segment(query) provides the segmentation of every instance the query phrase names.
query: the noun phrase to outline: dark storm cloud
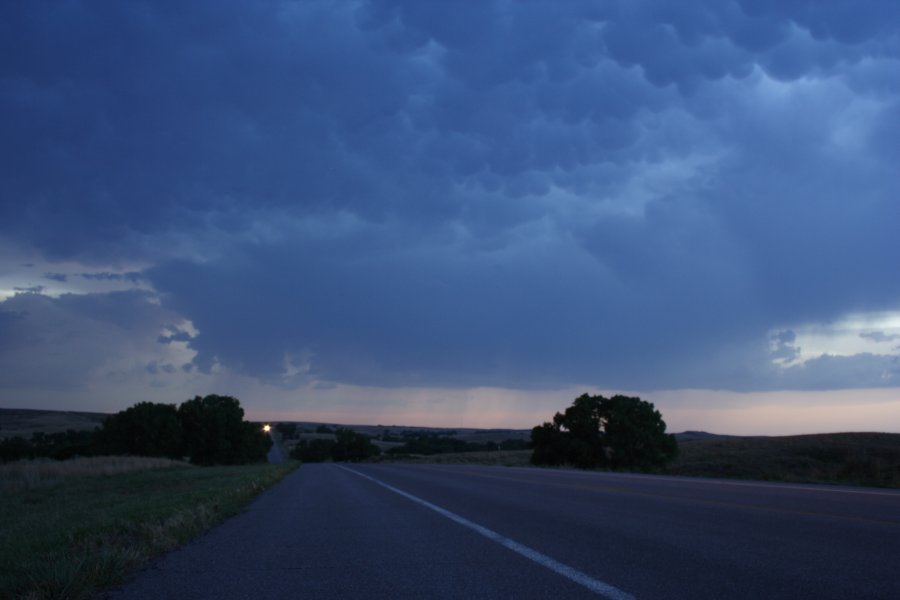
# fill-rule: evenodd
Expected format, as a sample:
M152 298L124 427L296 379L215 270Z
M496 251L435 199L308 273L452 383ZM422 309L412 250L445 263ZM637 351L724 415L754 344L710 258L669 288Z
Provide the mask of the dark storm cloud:
M782 378L771 363L796 357L792 339L768 337L802 322L834 320L851 311L897 309L900 281L893 275L900 245L896 171L900 93L897 2L766 2L410 2L4 4L0 11L0 126L3 136L0 236L37 247L47 257L97 265L82 277L137 280L139 274L106 272L118 263L142 262L165 307L193 321L197 336L174 330L159 342L186 341L196 352L195 367L209 372L215 365L274 381L294 359L321 381L396 384L541 386L577 383L633 387L802 387L821 372L813 366ZM885 373L882 357L861 355L856 362ZM122 304L112 302L107 318L129 321ZM857 367L836 369L852 384Z

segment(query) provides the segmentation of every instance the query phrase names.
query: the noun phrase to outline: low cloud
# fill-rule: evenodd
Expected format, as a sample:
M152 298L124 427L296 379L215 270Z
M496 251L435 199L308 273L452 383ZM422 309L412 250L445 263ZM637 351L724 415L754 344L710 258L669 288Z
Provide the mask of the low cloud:
M873 342L881 343L884 342L889 342L900 339L900 334L887 334L881 331L876 331L874 332L864 332L859 334L861 338L869 340Z
M18 294L0 303L0 384L4 397L13 397L17 390L41 389L54 394L82 390L90 385L102 384L105 379L118 377L136 366L146 364L148 356L163 354L154 350L153 342L161 329L176 317L152 302L152 296L144 292L117 292L108 294L66 295L55 298L39 294Z

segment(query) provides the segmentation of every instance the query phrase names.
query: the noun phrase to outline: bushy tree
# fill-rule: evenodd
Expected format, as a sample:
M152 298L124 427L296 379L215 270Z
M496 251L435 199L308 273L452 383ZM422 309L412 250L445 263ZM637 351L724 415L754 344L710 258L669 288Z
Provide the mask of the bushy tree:
M601 467L651 469L662 465L676 455L677 447L674 436L665 434L666 426L661 415L652 404L639 398L618 395L611 398L582 394L562 413L556 412L552 421L532 428L532 463L544 465L570 464L582 468L594 468Z
M290 457L304 462L315 463L331 460L332 456L332 451L335 444L335 440L315 439L310 441L304 440L300 440L290 453Z
M106 418L97 434L97 445L100 452L106 454L123 454L180 458L184 455L184 433L178 411L174 404L166 404L146 402L140 402L129 408Z
M304 440L299 441L290 454L291 457L305 462L323 462L329 460L337 462L356 462L380 455L381 451L379 447L373 444L370 437L347 428L337 428L334 434L336 439L315 439L310 441Z
M334 447L332 449L332 457L335 462L357 462L371 457L380 455L380 448L372 443L369 437L365 435L346 428L338 428L335 433L336 438Z
M617 395L605 401L604 409L606 445L609 449L609 465L614 468L630 468L649 469L663 465L677 455L677 444L674 435L666 434L666 425L660 414L651 403L632 397Z
M243 433L240 450L237 454L237 463L244 463L263 462L267 460L268 453L274 443L270 435L263 431L261 424L244 421L243 424Z
M290 439L296 437L298 430L298 425L294 423L279 422L274 425L275 430L285 439Z
M193 463L202 465L223 464L237 464L264 460L272 442L270 438L262 432L261 428L243 421L244 412L237 399L229 396L209 395L202 397L198 396L181 404L178 412L184 431L184 445L186 454Z

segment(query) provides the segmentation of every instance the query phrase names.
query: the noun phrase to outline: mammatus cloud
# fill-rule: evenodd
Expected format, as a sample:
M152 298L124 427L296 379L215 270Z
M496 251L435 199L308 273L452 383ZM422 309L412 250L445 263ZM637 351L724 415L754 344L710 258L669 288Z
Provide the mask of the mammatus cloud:
M0 165L0 241L49 264L42 279L9 286L3 306L7 370L22 385L38 385L38 369L67 386L117 356L135 356L136 380L229 372L274 386L402 386L554 388L582 385L626 389L705 388L751 390L898 386L895 351L810 352L798 333L803 323L839 323L848 313L900 310L897 164L900 114L900 4L833 2L698 2L436 3L416 2L277 2L238 6L205 1L167 9L154 3L46 5L8 2L0 10L0 22L9 24L0 38L0 131L10 151ZM897 336L886 329L859 334L875 344ZM48 341L70 327L73 335L47 355ZM118 285L109 289L68 290L75 285Z

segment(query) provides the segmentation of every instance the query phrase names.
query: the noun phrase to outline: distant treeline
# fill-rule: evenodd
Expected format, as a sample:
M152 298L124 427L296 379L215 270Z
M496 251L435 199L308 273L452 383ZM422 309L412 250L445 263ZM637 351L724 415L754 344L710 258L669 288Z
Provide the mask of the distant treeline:
M188 460L198 465L239 464L264 461L272 442L259 425L244 421L244 412L237 399L229 396L209 395L203 397L198 396L179 405L142 402L106 418L98 429L91 431L70 431L50 434L35 432L30 439L15 437L0 441L0 462L24 459L45 458L61 460L75 456L116 455L154 456Z
M57 460L62 460L78 456L96 455L95 430L70 430L63 432L52 433L34 432L29 440L20 436L0 440L0 462L5 462L24 459L45 458Z
M379 447L373 444L370 437L346 428L338 428L334 433L334 439L300 440L290 454L291 458L307 462L324 462L330 460L336 462L356 462L364 460L380 455L381 451Z
M523 450L528 448L529 444L526 440L516 439L509 439L498 442L493 441L477 442L469 442L459 439L431 433L419 433L409 438L401 445L388 450L386 454L410 454L431 455L445 453L477 452L507 450Z
M452 437L458 433L453 430L405 430L395 434L387 430L377 436L369 436L343 427L333 428L326 425L320 425L305 433L328 434L334 435L334 439L300 439L290 454L293 458L306 462L322 462L326 461L345 462L352 462L370 459L382 455L382 450L372 440L402 444L384 451L388 455L432 455L436 454L528 449L529 445L527 441L519 439L509 439L501 441L469 442ZM273 427L286 439L298 438L304 432L294 423L279 423Z

